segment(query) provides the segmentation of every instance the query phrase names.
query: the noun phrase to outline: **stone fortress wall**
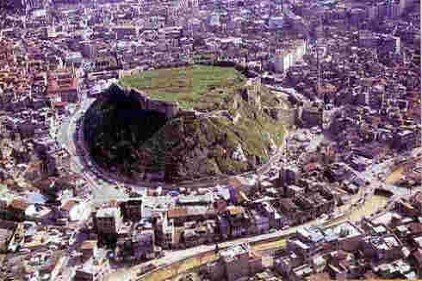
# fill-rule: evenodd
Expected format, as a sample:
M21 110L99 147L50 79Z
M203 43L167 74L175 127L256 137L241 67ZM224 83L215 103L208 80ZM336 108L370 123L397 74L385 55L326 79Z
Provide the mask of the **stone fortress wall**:
M189 118L194 118L199 116L195 110L183 109L180 106L178 102L173 102L154 99L150 97L145 93L137 89L132 88L128 87L123 87L117 84L112 84L106 91L106 93L120 94L129 95L133 97L138 100L141 106L141 109L158 112L164 115L168 119L172 119L176 117L181 116ZM240 92L238 97L243 99L249 103L258 106L260 109L261 105L260 94L261 82L259 78L250 78L247 82L244 90Z
M182 110L177 102L172 102L152 99L144 93L136 89L128 88L129 89L125 89L125 91L129 91L131 94L135 94L138 98L139 101L141 105L141 108L146 110L158 112L162 114L167 118L165 119L171 119L179 115L179 114Z
M150 98L147 94L137 89L131 88L124 88L117 84L112 84L108 90L113 92L120 91L128 95L131 94L138 98L142 109L154 111L161 113L168 119L171 119L179 116L192 120L199 117L200 113L192 109L182 109L177 102L173 102L158 100ZM230 61L210 61L208 62L203 62L200 64L208 65L212 65L224 67L233 67L244 74L248 79L245 85L245 89L239 93L238 97L243 99L249 103L257 106L261 108L260 92L261 86L261 82L260 75L254 71L248 69L243 65ZM139 72L139 69L123 70L119 72L119 77L123 77L129 75L133 75ZM237 104L235 101L234 108L237 108Z
M191 121L197 118L202 114L192 109L182 109L178 102L173 102L154 99L148 96L146 93L134 88L125 88L117 84L112 84L108 90L108 92L119 93L130 95L138 100L142 109L158 112L164 115L166 119L170 120L176 117L183 117ZM297 114L296 109L290 109L274 107L268 108L262 108L260 92L262 85L260 77L257 75L248 75L248 77L243 90L239 92L237 96L234 100L233 108L237 110L238 103L238 99L242 99L252 105L256 106L260 109L266 111L274 120L283 120L290 125L294 124L297 118ZM238 66L239 70L243 70Z
M120 94L129 96L133 97L138 100L140 105L141 105L141 109L158 112L164 115L166 119L171 119L176 117L181 114L183 110L182 110L177 102L172 102L152 99L145 93L136 89L130 88L124 88L117 84L112 84L106 92L116 94Z

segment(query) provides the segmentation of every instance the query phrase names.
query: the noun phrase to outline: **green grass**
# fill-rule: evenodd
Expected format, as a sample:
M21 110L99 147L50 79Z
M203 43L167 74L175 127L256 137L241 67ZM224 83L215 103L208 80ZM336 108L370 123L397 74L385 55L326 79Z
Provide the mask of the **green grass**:
M221 101L232 93L236 89L242 86L244 79L243 75L233 68L203 65L194 65L185 67L159 69L155 70L142 72L136 75L124 77L119 81L123 86L128 87L136 88L147 93L151 98L167 101L175 101L179 102L180 106L185 109L197 108L204 109L208 106L215 107L219 100Z

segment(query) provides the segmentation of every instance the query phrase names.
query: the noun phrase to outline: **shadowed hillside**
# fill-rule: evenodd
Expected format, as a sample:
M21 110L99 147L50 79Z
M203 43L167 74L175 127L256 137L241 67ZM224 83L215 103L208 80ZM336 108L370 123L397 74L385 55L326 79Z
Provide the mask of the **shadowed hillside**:
M103 168L121 176L137 180L163 180L167 182L175 182L208 176L234 174L251 170L268 160L275 146L282 143L284 128L283 122L274 120L267 115L262 108L283 103L264 89L255 93L246 86L237 86L237 88L226 92L220 101L216 101L217 93L212 100L212 110L202 106L204 100L198 99L194 104L201 105L202 113L182 110L174 118L168 118L158 112L144 109L134 91L120 89L115 86L94 103L85 116L84 127L87 145L95 162ZM225 87L212 89L208 91L224 91ZM210 95L207 91L204 96Z

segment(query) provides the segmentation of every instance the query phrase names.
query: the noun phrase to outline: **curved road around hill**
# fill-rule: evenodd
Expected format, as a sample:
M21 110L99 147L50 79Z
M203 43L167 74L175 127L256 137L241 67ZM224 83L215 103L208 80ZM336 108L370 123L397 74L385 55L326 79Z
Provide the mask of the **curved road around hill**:
M62 145L69 154L71 158L71 168L73 172L80 175L90 184L94 203L101 204L114 199L123 199L127 197L125 190L120 186L124 186L142 193L147 189L144 187L153 187L160 186L164 188L172 188L175 186L181 186L191 188L197 188L214 186L218 184L227 184L229 176L213 177L206 177L191 181L186 181L175 184L156 183L144 182L129 182L109 173L96 165L90 158L88 153L83 143L83 136L82 129L78 127L77 123L95 100L94 98L89 98L84 94L79 105L73 113L62 121L58 130L56 137L57 142ZM257 168L257 170L244 173L239 175L244 176L253 175L256 171L260 174L268 173L280 160L283 154L283 150L278 148L278 151L272 156L268 162ZM287 129L284 137L287 138Z
M105 181L93 172L87 167L86 158L79 148L77 143L75 144L76 139L81 138L80 134L76 135L76 132L80 132L77 127L78 121L95 100L94 98L89 98L84 94L78 108L67 118L63 120L56 136L57 143L60 143L69 154L71 158L71 168L73 172L82 176L90 185L92 194L92 198L95 204L100 204L115 199L122 199L126 197L124 191L120 189L116 189L116 185Z

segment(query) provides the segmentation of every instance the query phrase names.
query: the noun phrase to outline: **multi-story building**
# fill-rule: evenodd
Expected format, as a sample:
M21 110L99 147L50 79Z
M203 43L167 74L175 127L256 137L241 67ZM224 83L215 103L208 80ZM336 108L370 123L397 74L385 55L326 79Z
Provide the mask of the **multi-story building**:
M290 43L292 45L276 50L274 55L273 60L274 71L278 73L283 73L287 72L289 68L297 62L302 59L306 52L307 44L306 40L298 40Z
M224 265L224 269L225 275L228 281L232 281L241 279L248 276L249 272L249 250L247 245L239 245L220 252L220 257Z
M80 266L76 268L74 279L78 281L98 281L103 280L104 277L110 270L109 260L108 260L105 249L98 249L93 256L92 256L85 262Z
M67 69L63 69L55 72L50 72L48 76L48 81L47 94L50 99L55 102L65 102L74 103L78 101L80 89L79 80L72 71Z
M125 220L138 221L142 218L142 199L138 198L130 198L121 203L122 214Z
M119 208L115 207L109 207L101 209L100 209L96 212L95 219L95 226L98 232L103 233L118 233L120 228L122 224L122 218L121 213Z

